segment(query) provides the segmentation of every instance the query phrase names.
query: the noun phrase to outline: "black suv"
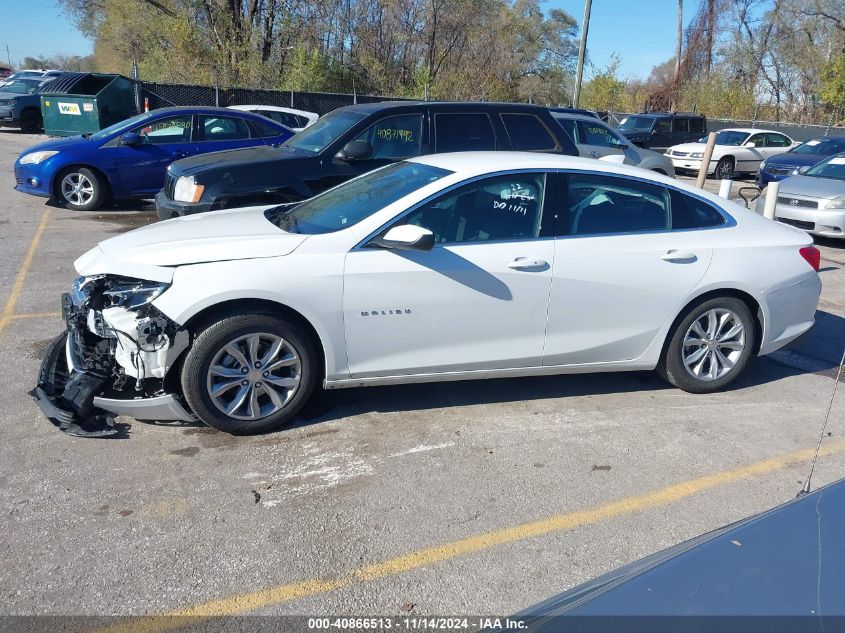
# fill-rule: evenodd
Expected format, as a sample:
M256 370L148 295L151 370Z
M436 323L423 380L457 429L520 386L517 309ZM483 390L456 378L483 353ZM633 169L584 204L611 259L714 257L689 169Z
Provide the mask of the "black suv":
M633 144L643 148L661 152L671 146L683 143L694 142L707 135L707 123L704 115L689 113L657 112L633 114L623 118L618 127L619 131L630 140Z
M530 105L489 103L384 102L342 108L332 112L279 146L262 146L206 154L178 160L168 167L164 188L156 197L157 214L163 219L200 212L240 206L292 202L307 198L356 176L393 162L425 154L462 151L511 150L546 152L578 156L578 150L547 109ZM276 133L268 127L267 134Z

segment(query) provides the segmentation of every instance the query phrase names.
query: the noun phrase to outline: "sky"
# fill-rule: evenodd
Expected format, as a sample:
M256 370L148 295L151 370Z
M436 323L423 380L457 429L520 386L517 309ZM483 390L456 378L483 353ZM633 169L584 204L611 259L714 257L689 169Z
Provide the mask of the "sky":
M674 56L677 0L593 0L588 38L588 53L590 61L598 68L605 66L614 52L621 56L620 75L624 78L646 78L652 67ZM92 53L92 43L80 34L58 8L55 0L0 0L0 59L6 62L6 45L10 50L11 61L15 65L26 56L51 55L56 53L85 55ZM546 10L554 7L563 9L582 23L584 0L546 0L543 5ZM697 5L697 0L684 0L684 21L686 26Z

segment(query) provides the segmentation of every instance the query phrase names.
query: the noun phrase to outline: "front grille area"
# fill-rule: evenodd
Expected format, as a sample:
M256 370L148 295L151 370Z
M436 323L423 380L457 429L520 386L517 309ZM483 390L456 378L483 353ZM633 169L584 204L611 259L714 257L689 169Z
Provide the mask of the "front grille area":
M778 217L777 220L782 223L786 224L805 230L815 230L815 223L813 222L784 218Z
M778 203L781 204L803 208L807 208L818 209L818 203L817 201L794 198L788 197L780 196L776 199Z
M785 167L787 168L775 167L767 166L765 170L768 173L777 176L787 176L792 172L794 168Z
M682 157L688 156L689 152L680 152L682 151L673 150L672 153L673 156Z
M174 196L176 181L177 179L168 171L166 174L164 188L165 194L168 199L173 200Z

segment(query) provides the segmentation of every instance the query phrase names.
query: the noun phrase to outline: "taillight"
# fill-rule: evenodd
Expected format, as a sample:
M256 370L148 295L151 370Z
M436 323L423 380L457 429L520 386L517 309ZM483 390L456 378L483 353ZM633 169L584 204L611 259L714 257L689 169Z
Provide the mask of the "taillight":
M811 246L804 247L799 250L800 255L811 265L814 270L818 272L820 267L820 251L816 247L811 245Z

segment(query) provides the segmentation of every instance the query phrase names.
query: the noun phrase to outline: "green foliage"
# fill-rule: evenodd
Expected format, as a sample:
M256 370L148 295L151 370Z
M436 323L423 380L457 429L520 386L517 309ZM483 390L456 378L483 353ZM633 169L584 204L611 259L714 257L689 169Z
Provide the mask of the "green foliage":
M835 112L841 112L845 111L845 54L840 54L827 64L822 71L819 94L823 102Z
M583 85L579 105L592 110L603 111L620 110L622 99L626 86L625 82L617 78L619 67L621 60L618 54L613 53L608 64Z

